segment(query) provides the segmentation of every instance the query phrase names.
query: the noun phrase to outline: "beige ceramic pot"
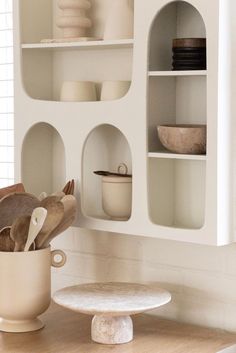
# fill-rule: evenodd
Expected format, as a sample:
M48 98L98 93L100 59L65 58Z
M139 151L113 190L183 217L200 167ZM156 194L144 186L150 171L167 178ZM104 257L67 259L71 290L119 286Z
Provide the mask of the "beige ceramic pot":
M91 101L95 101L97 100L96 87L94 82L86 81L65 81L62 86L61 91L61 95L60 100L66 102L76 102Z
M9 332L28 332L38 330L45 325L36 317L46 311L50 304L51 298L51 266L60 267L64 265L66 261L66 255L60 250L51 251L50 247L41 250L26 252L0 252L0 331ZM56 263L55 259L56 254L61 256L61 261Z
M102 203L104 212L114 220L125 220L129 219L131 215L132 201L132 177L107 176L103 176L102 181Z

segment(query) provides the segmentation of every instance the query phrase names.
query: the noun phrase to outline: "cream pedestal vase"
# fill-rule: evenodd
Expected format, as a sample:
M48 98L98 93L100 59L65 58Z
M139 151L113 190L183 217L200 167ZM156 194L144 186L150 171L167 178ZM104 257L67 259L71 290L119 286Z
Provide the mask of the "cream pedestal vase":
M85 37L87 29L91 27L92 23L90 19L86 17L86 10L89 10L91 6L90 1L86 0L61 0L57 2L59 7L63 11L63 15L58 18L56 23L58 27L63 29L64 38L76 38Z
M51 251L50 248L40 250L27 252L0 252L0 331L17 333L34 331L40 329L45 325L36 317L46 311L50 304L51 300L51 266L60 267L64 265L66 260L66 255L60 250ZM60 262L55 262L54 257L59 254L62 258Z
M113 0L112 6L110 11L108 17L105 28L104 35L104 40L121 39L129 39L133 38L134 16L133 4L131 0Z

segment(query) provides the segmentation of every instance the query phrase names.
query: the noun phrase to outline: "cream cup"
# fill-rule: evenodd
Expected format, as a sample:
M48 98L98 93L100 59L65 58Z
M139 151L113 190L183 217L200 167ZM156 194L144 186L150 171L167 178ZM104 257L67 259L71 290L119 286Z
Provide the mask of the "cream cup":
M86 81L65 81L62 86L61 91L60 100L66 102L76 102L93 101L97 101L96 87L94 82Z
M129 90L131 83L131 81L105 81L102 83L101 96L101 101L110 101L119 99L125 96Z

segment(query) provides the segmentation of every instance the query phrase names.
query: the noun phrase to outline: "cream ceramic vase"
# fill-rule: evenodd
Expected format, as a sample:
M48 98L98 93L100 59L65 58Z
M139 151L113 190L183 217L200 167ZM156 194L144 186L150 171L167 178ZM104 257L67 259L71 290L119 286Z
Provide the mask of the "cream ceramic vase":
M97 99L96 87L94 82L86 81L65 81L62 86L60 100L66 102L75 102L92 101L96 101Z
M110 12L109 12L105 27L104 36L104 40L123 39L129 39L133 38L134 19L133 0L113 0L112 3Z
M36 251L22 252L0 252L0 331L9 332L28 332L41 329L44 325L37 317L46 311L50 304L51 298L51 266L60 267L64 265L66 261L66 255L60 250L51 251L50 246L48 248ZM56 254L61 256L61 261L56 263L55 259Z
M62 16L59 17L56 22L57 26L63 30L64 38L78 38L85 37L87 30L93 25L90 19L86 17L86 11L90 9L91 5L90 1L86 0L58 0L58 7L63 11Z
M120 221L129 219L131 215L132 201L132 177L118 176L102 176L102 204L104 212L110 217L115 220L120 220Z
M104 83L103 81L101 92L101 101L110 101L119 99L125 96L129 90L131 83L130 81L105 81Z

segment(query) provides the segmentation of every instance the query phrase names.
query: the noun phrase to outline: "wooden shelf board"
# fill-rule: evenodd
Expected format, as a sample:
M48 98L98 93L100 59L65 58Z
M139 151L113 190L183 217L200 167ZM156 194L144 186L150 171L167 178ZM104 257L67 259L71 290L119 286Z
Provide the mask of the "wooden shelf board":
M91 328L91 316L80 314L61 308L53 303L48 312L43 315L42 319L45 324L45 328L36 332L18 334L4 333L0 332L1 346L1 352L8 353L23 353L27 352L40 353L65 353L99 353L110 353L111 351L115 353L175 353L184 352L193 353L199 352L204 353L229 352L235 352L228 348L236 343L236 334L214 329L205 328L171 321L148 315L137 315L133 317L134 325L134 340L126 345L109 346L97 344L91 341L90 326Z
M155 158L172 159L189 160L197 160L204 161L208 158L207 157L206 155L199 155L181 154L177 154L171 153L164 151L160 152L149 152L148 155L149 158Z
M105 40L91 41L72 42L64 43L30 43L22 44L22 49L45 49L54 50L83 49L105 49L126 48L130 48L133 46L134 40L132 39L123 39L125 40L121 40L103 41Z
M154 77L171 76L175 77L182 76L206 76L207 74L207 70L194 70L190 71L149 71L148 75L150 76L148 77Z

